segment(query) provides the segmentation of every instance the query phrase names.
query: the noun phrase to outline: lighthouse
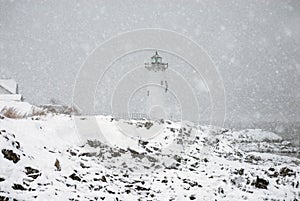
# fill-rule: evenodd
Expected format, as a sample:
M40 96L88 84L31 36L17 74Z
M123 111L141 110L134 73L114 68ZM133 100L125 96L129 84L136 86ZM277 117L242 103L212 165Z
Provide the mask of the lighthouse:
M145 63L145 68L147 71L148 83L146 89L146 95L145 93L146 98L147 112L151 119L155 120L162 119L166 118L167 116L165 109L167 105L167 96L169 92L168 87L168 82L166 78L166 71L168 68L168 63L163 63L162 58L158 53L157 50L154 55L151 58L151 62L147 63Z

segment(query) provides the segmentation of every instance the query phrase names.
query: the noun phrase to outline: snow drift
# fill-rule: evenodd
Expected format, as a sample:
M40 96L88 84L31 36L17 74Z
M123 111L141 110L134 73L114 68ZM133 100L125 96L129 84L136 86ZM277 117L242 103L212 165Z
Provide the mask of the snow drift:
M164 200L289 200L298 199L300 195L299 176L300 171L298 158L274 154L273 149L277 152L283 150L298 151L288 147L286 142L275 134L259 130L235 131L207 126L199 126L188 123L160 121L136 120L132 121L112 118L108 116L100 116L94 117L103 136L92 139L83 139L77 128L76 122L81 122L86 132L88 132L89 117L75 117L68 115L45 115L38 118L9 119L1 115L0 124L0 199L37 200ZM268 146L269 152L252 149L248 150L240 147L254 144ZM158 128L162 128L156 136L144 137L139 135ZM22 111L27 111L30 107L25 106ZM128 135L124 137L124 129Z

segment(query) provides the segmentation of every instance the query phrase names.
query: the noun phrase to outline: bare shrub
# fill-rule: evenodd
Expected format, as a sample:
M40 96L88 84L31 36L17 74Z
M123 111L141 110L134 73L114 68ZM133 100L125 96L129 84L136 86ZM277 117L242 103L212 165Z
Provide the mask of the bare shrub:
M1 111L0 113L4 116L8 118L16 119L20 119L26 117L26 114L23 114L17 111L17 109L13 107L4 107Z
M32 112L30 116L43 116L47 114L45 110L39 108L33 107L32 110Z
M79 112L75 107L71 107L63 105L40 105L39 107L43 109L46 113L59 114L64 114L68 115L79 114Z

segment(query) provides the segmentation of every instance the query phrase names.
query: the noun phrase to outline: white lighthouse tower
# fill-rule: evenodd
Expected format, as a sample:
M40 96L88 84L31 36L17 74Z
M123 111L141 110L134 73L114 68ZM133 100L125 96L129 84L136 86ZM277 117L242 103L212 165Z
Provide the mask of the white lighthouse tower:
M150 118L155 120L159 119L163 119L167 117L167 115L165 109L167 105L168 83L166 79L165 72L168 67L168 63L163 63L162 61L162 57L158 55L160 54L156 51L155 55L151 57L151 63L145 63L145 67L147 70L148 80L148 84L146 88L147 113L149 114Z

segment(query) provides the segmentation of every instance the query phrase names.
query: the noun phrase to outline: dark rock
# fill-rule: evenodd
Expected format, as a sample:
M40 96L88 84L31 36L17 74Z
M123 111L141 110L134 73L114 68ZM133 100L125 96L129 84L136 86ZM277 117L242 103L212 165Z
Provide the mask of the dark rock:
M2 149L2 153L6 159L11 160L15 163L16 163L20 160L20 156L12 151L13 150Z
M68 150L68 151L71 155L72 156L76 156L76 152L72 151L73 150Z
M210 161L206 158L204 158L203 161L207 163L208 162Z
M191 179L185 179L187 178L183 179L183 183L187 183L188 184L192 187L199 186L197 187L202 187L202 186L198 184L198 182L190 180Z
M128 151L132 154L138 155L140 153L132 149L128 148Z
M269 178L274 178L279 176L279 173L276 171L269 171L268 173L267 171L267 176L271 177ZM269 170L270 170L270 169L269 168ZM275 170L275 169L274 168L274 170Z
M192 168L196 168L200 165L198 164L200 163L196 162L190 166L194 167Z
M150 129L153 125L153 123L151 122L146 122L144 126L145 126L146 129Z
M195 200L196 199L195 195L191 195L189 198L191 199L189 200Z
M270 166L269 171L275 171L275 168L271 167Z
M286 177L287 176L295 176L296 174L293 170L286 167L284 167L280 169L280 176Z
M249 185L250 184L250 180L248 176L246 179L246 184Z
M149 153L152 153L153 151L147 148L144 149Z
M150 142L146 141L140 140L138 141L139 143L140 144L142 145L145 146Z
M29 187L28 191L36 191L36 189L30 188Z
M6 181L5 180L5 178L1 177L0 178L0 182ZM1 199L0 198L0 200L1 200Z
M130 155L134 158L136 158L142 159L146 156L142 153L140 153L132 149L128 148L128 151L132 154Z
M244 169L242 167L239 171L238 169L238 174L241 175L245 174L244 173Z
M25 173L27 176L32 178L35 179L42 174L39 172L39 170L29 167L25 167L26 172Z
M2 196L0 196L0 201L9 201L10 199L10 198Z
M237 151L236 150L235 155L239 157L243 157L243 154L241 152Z
M235 174L243 175L244 173L244 169L242 168L233 172Z
M15 184L11 187L15 190L22 190L23 191L28 189L24 188L21 184Z
M245 159L245 162L251 163L256 162L261 160L261 157L260 156L256 156L251 154L249 155L247 155Z
M102 189L104 187L100 186L98 186L94 188L94 191L98 191Z
M114 194L116 193L110 190L108 190L106 189L108 193L113 194Z
M118 157L122 156L120 152L117 151L113 151L111 154L112 157Z
M80 165L82 168L90 168L90 166L86 166L85 164L81 162Z
M229 130L228 129L224 129L219 132L222 134L227 133Z
M85 152L87 153L83 153L79 154L79 157L83 156L90 157L96 156L98 154L95 152Z
M182 159L183 158L177 155L174 155L173 158L179 163L181 163Z
M102 182L107 182L106 177L103 175L101 179Z
M54 166L55 166L57 171L61 171L61 167L60 163L58 159L56 159Z
M93 178L93 181L101 181L101 178Z
M13 141L12 144L15 148L19 149L20 147L20 143L17 141Z
M159 148L155 147L151 147L153 150L157 151L161 150Z
M157 162L159 161L155 158L151 156L148 156L147 154L146 158L147 158L149 162Z
M257 176L256 180L253 181L252 184L253 185L257 188L263 189L267 189L268 184L269 186L269 181L262 178L260 178Z
M81 178L74 173L69 176L71 179L72 179L80 182L81 180Z
M136 188L135 189L139 191L149 191L150 189L151 188L147 188L140 186L136 186Z
M221 187L218 188L218 193L220 194L224 194L224 189Z
M73 185L66 183L66 186L69 187L75 187L77 185Z
M97 147L104 148L108 148L108 146L100 141L98 140L87 140L87 144L92 147L96 148Z

